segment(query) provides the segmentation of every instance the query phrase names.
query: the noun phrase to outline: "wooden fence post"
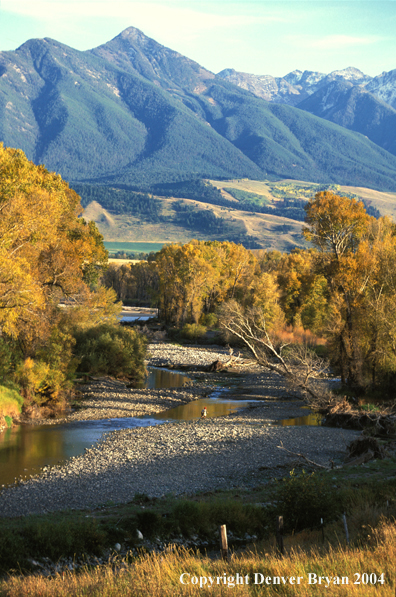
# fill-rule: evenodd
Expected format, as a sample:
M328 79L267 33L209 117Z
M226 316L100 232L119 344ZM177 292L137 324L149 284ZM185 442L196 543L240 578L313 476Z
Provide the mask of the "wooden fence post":
M228 561L228 543L226 525L221 525L219 530L220 532L220 544L221 558L224 560Z
M277 516L276 523L276 534L277 546L280 553L282 555L284 554L283 533L284 528L283 521L283 516Z
M346 538L346 542L348 546L349 544L349 535L347 523L346 516L345 512L343 515L344 531L345 529Z

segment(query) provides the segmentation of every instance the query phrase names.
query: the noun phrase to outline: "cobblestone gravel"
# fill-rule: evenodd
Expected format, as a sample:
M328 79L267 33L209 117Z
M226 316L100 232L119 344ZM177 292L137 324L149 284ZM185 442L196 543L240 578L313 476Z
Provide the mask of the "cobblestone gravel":
M0 491L0 516L16 516L71 508L78 509L94 506L110 501L123 503L132 500L136 493L145 493L150 496L161 496L168 493L185 494L236 486L252 487L272 475L289 470L296 464L296 457L279 448L282 443L289 451L303 453L308 458L322 464L329 464L329 460L343 457L346 447L359 433L353 431L321 427L286 427L268 424L283 417L301 415L301 402L287 396L287 391L279 377L264 372L256 373L239 378L239 388L231 389L229 397L261 400L257 405L229 416L197 421L176 422L149 427L121 430L110 433L99 443L64 464L43 470L41 474ZM130 390L116 382L110 390L110 380L96 380L87 399L87 412L96 413L99 419L105 410L107 416L133 416L161 410L200 397L203 388L168 390ZM227 359L227 352L158 345L149 349L152 355L150 364L210 363L219 358Z

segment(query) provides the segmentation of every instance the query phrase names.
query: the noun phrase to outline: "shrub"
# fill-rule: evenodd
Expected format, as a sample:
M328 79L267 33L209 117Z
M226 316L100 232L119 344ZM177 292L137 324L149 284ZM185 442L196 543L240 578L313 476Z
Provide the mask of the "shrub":
M259 535L263 535L265 527L268 525L270 519L267 512L264 508L258 507L248 504L246 505L234 500L220 500L210 503L203 502L185 501L177 503L172 512L172 519L179 528L181 533L187 535L195 533L213 537L213 531L216 531L220 525L225 524L229 530L238 535L245 535L245 533L253 533Z
M9 379L12 372L14 362L17 351L12 341L7 342L4 337L0 337L0 381L4 383L8 379Z
M79 360L78 372L113 375L117 377L125 376L138 381L144 378L145 372L144 360L146 355L147 341L139 332L119 325L102 324L75 333L76 342L75 353Z
M144 510L146 511L139 512L136 517L137 527L142 533L144 537L152 537L161 533L162 529L162 519L161 515L154 511L150 510Z
M84 553L92 553L98 555L103 551L106 535L99 527L97 521L78 517L74 520L62 519L58 522L31 518L16 524L10 523L6 520L1 522L0 563L0 571L7 571L11 568L29 567L27 558L38 558L47 557L54 561L61 557Z
M265 527L269 524L269 517L267 512L264 508L255 506L250 504L244 504L238 501L232 500L224 500L210 504L210 517L213 523L217 527L222 524L226 524L228 529L238 536L243 536L247 533L252 533L263 537Z
M205 326L197 324L185 324L181 330L181 335L184 339L195 342L202 341L206 335L207 329Z
M192 501L182 501L177 503L173 510L173 518L177 521L180 531L184 535L188 535L194 532L200 532L203 518L200 504Z
M69 331L64 332L55 327L51 332L46 342L35 350L33 358L29 356L18 363L13 374L13 378L19 388L24 398L40 405L50 401L60 404L63 400L66 391L71 389L73 379L77 363L72 354L72 350L75 340Z
M30 399L36 403L41 404L45 402L49 399L58 397L60 390L65 384L65 377L62 371L41 360L35 360L28 357L18 366L15 372L15 379L26 399Z
M206 326L208 328L214 328L218 326L218 318L216 314L214 313L207 313L202 315L199 322L202 326Z
M304 471L299 475L295 475L294 471L290 471L290 478L279 483L278 489L276 493L276 513L284 517L285 531L295 531L319 526L321 517L327 523L336 519L343 512L343 496L336 492L331 486L329 482L313 473L309 474Z

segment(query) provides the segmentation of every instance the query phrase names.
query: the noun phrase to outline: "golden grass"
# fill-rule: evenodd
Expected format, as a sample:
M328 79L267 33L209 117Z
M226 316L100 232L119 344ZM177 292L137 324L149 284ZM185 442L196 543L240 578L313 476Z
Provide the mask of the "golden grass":
M305 330L302 326L287 326L283 329L279 330L276 334L276 338L283 343L296 344L304 344L310 347L321 345L325 345L327 341L324 337L319 337L309 330Z
M387 597L395 595L396 555L396 525L384 519L377 529L372 531L368 538L368 545L363 548L330 547L322 554L318 548L305 551L288 546L289 553L281 559L273 549L271 554L264 550L232 556L229 564L181 549L170 548L165 554L143 555L130 564L120 561L90 571L85 570L78 574L71 572L51 578L29 576L24 578L15 576L0 582L0 597L80 597L84 596L101 597L172 597L196 595L209 595L220 596L234 594L243 597L250 595L278 595L303 597L333 595L368 597L375 596ZM370 574L380 578L384 575L384 584L370 584ZM255 573L257 580L271 579L269 583L255 584ZM309 584L309 574L315 575L316 583ZM329 581L318 583L318 577L328 577ZM335 585L337 577L341 583L344 578L344 584ZM295 584L291 584L290 577L295 577ZM279 584L273 584L274 580L279 577ZM240 583L235 585L238 573ZM302 577L298 586L296 577ZM209 586L212 577L214 586ZM180 579L182 574L185 585ZM354 584L359 579L361 584Z
M143 260L133 259L124 259L122 258L118 259L109 257L108 259L108 263L119 265L119 266L127 264L134 264L138 263Z
M16 391L0 385L0 417L4 417L7 416L12 417L16 417L20 414L21 410L21 406L23 399L18 395Z

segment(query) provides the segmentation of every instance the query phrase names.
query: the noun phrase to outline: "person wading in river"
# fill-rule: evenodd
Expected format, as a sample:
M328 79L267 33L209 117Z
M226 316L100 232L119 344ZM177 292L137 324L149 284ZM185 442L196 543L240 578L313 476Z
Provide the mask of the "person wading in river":
M202 409L201 414L200 420L201 419L205 419L207 416L207 408L206 406Z

